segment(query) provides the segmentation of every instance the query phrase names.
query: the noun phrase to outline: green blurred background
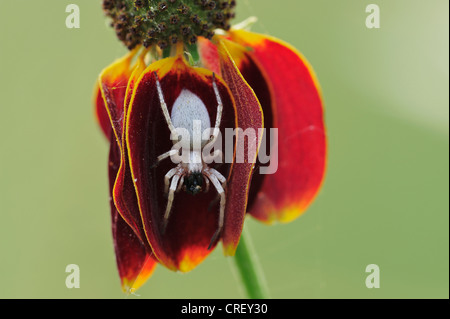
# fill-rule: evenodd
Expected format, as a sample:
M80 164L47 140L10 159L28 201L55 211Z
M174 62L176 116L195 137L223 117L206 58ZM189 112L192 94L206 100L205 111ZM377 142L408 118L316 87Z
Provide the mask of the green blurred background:
M324 186L316 200L305 215L291 224L268 227L252 220L246 220L274 298L449 298L449 125L449 59L449 4L447 0L358 1L354 0L239 0L236 23L253 14L260 19L252 30L270 34L283 39L301 50L316 70L324 95L329 142L328 170ZM14 1L0 0L0 298L129 298L121 292L113 251L110 224L106 170L108 147L94 120L91 99L94 83L101 69L126 52L103 16L100 0L30 0ZM219 248L204 263L188 274L180 274L158 267L153 276L138 292L142 298L240 298L244 296L234 276L232 259L224 258ZM365 7L371 3L379 4L381 11L381 29L367 29ZM79 4L81 12L81 29L67 29L65 7L71 3ZM367 289L365 267L373 263L379 265L381 272L381 289ZM80 289L67 289L65 267L72 263L81 266Z

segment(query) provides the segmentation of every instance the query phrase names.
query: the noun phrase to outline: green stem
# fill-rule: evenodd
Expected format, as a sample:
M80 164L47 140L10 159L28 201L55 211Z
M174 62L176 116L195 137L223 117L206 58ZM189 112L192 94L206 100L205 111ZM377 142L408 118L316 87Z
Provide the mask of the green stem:
M191 66L197 66L199 62L200 58L197 46L197 44L192 44L190 45L186 45L187 50L189 54L189 58Z
M240 276L241 281L250 299L268 299L268 290L263 271L255 251L253 247L248 229L244 228L234 259Z

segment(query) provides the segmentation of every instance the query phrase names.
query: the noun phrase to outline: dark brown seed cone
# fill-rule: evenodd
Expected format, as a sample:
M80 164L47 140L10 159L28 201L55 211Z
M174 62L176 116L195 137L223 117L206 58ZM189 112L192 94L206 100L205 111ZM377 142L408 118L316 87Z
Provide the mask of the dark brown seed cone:
M194 44L199 36L210 38L214 35L214 29L221 29L228 30L230 26L229 20L234 17L235 0L121 0L103 0L103 9L107 16L112 19L111 25L115 30L118 37L130 50L140 44L149 47L155 44L163 49L170 45L181 41L187 44Z

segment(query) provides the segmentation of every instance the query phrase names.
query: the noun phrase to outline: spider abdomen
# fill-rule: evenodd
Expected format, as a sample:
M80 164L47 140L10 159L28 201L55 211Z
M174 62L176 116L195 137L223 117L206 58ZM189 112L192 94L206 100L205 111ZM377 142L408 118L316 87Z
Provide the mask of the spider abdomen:
M173 105L171 112L171 118L173 125L176 129L183 128L189 133L189 138L188 140L183 136L181 140L181 146L187 148L195 149L199 147L203 148L208 140L202 140L202 133L206 130L211 128L210 116L206 107L202 100L196 95L187 89L183 89Z

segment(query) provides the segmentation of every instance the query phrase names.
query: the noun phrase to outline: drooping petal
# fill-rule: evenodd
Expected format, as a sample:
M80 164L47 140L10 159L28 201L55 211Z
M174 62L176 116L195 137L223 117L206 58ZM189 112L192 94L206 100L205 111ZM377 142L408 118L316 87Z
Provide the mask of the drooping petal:
M120 137L122 153L120 165L117 175L113 191L113 196L116 207L121 214L144 244L150 249L143 227L136 194L127 155L128 151L125 138L126 116L132 93L137 80L146 67L143 57L142 55L138 60L128 82L124 103L122 119L123 124L121 130L118 134L120 134Z
M254 92L242 76L232 59L227 48L232 44L225 40L219 42L219 57L221 74L231 91L235 100L237 113L238 131L236 142L236 157L232 167L232 171L228 185L227 202L225 217L225 224L222 241L225 255L234 255L240 238L246 213L248 196L253 172L261 139L262 130L264 126L263 113L259 102ZM244 132L249 134L247 142L245 144ZM244 155L242 159L239 154ZM238 150L242 150L241 154Z
M138 59L136 67L132 67L131 62L136 52L132 51L124 57L116 61L102 71L99 77L99 84L101 92L113 132L111 143L117 143L121 155L120 166L118 170L116 185L113 190L113 198L116 204L116 207L122 217L133 230L142 242L146 242L136 198L134 187L131 181L131 173L126 161L126 156L124 144L124 131L126 104L126 95L130 96L133 88L135 79L139 76L143 68L142 63L142 59Z
M94 107L95 117L100 127L100 128L107 139L109 139L112 131L111 124L105 105L98 82L95 84L94 93L94 103L95 109Z
M121 282L122 290L127 293L131 293L137 290L152 274L156 266L157 262L151 253L121 216L115 206L112 198L110 198L112 230L116 261ZM109 159L109 174L110 192L112 192L114 183L118 170L121 157L119 145L116 143L111 143Z
M259 220L269 223L274 221L289 222L301 215L315 197L322 183L326 164L326 139L323 115L323 109L319 86L311 67L302 55L291 46L275 38L240 30L230 30L229 38L237 44L230 53L244 76L256 93L261 104L266 118L266 127L278 129L278 164L272 155L269 165L277 165L277 171L273 174L258 176L259 172L255 174L252 186L249 207L250 213Z
M115 204L115 185L119 170L125 171L126 166L122 165L124 154L121 139L116 138L122 136L124 120L125 98L128 79L131 73L130 66L132 55L130 54L114 63L103 71L100 76L96 100L96 106L98 117L102 119L100 123L105 134L109 131L110 149L108 173L109 173L111 218L114 247L117 265L123 291L131 294L142 285L151 275L157 263L146 240L144 236L139 236L139 231L130 227L129 223L126 222ZM127 197L128 202L133 203L132 197ZM131 190L134 194L134 188L131 182ZM124 211L127 217L127 212L121 207L120 211ZM135 193L133 202L137 202ZM139 209L135 208L139 217ZM105 113L108 118L105 122Z
M217 43L216 44L204 37L198 37L198 52L200 57L201 63L204 67L218 74L222 73L221 72L220 60ZM216 35L216 43L220 40ZM223 36L221 39L225 39Z
M163 114L157 91L155 71L157 73L168 109L170 115L173 104L183 89L191 91L202 100L208 111L212 123L215 122L217 111L217 101L212 84L214 75L209 70L189 67L183 57L168 58L152 63L142 74L135 87L127 117L127 142L129 158L143 222L147 237L154 253L160 262L172 270L189 271L202 261L211 251L207 249L218 226L219 204L216 191L212 185L208 192L199 193L195 197L183 191L176 192L166 230L163 232L163 223L167 200L164 190L164 178L166 173L176 166L169 158L157 163L157 157L171 149L173 144L170 138L170 131ZM221 78L216 75L216 83L224 106L221 124L221 132L226 127L232 128L236 127L236 118L234 101L227 87ZM224 176L228 176L230 165L224 164L215 168Z
M131 63L135 53L131 51L129 54L117 60L101 72L99 76L99 81L98 81L101 93L111 125L112 126L114 135L119 143L120 144L122 128L123 127L124 103L128 81L132 72Z

